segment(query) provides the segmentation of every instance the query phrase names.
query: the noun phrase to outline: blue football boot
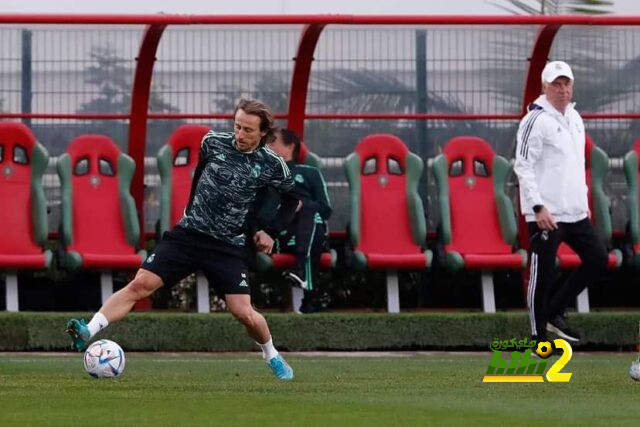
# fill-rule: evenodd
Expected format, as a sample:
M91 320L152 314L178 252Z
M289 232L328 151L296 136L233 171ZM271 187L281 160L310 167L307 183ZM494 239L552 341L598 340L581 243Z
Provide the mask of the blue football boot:
M293 369L292 369L280 354L270 359L267 363L273 373L278 379L283 380L292 380L294 377Z
M86 323L84 319L70 319L67 324L66 328L66 332L71 336L72 340L72 349L79 351L83 351L86 347L88 342L91 338L89 330Z

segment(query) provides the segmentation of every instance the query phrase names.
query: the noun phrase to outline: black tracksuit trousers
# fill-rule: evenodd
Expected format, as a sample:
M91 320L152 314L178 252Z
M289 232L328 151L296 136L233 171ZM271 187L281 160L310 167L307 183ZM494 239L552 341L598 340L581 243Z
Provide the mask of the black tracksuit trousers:
M530 271L527 300L532 335L541 339L546 337L546 324L548 320L558 314L563 313L566 308L577 296L586 287L599 281L606 271L608 260L607 250L603 242L597 234L589 218L572 223L558 223L558 229L551 231L542 231L535 222L528 222L531 255L530 256ZM561 242L566 243L577 253L581 260L581 266L554 292L552 288L555 281L555 267L557 250Z

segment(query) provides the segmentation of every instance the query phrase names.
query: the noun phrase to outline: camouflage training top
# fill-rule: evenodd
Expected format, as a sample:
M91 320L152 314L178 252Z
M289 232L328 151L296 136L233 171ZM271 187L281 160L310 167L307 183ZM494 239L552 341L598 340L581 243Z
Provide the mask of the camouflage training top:
M217 239L235 246L244 246L246 242L246 222L248 213L252 210L257 191L265 186L272 186L281 192L288 192L294 189L294 182L287 166L283 160L265 145L250 152L241 152L236 147L234 134L230 132L221 132L209 131L203 139L200 152L200 161L195 171L190 198L184 215L178 225L185 228L202 232Z

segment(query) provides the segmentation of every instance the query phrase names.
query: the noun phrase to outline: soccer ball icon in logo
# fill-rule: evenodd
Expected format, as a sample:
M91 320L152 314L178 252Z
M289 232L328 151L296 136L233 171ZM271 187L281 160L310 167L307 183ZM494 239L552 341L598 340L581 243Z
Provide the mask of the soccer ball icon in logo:
M552 345L551 343L547 341L542 341L544 342L539 342L536 349L536 354L542 358L544 359L548 358L551 354L553 350Z
M88 374L95 378L114 378L120 376L124 370L125 366L125 356L121 347L116 343L110 340L102 339L91 344L86 350L84 354L84 368Z

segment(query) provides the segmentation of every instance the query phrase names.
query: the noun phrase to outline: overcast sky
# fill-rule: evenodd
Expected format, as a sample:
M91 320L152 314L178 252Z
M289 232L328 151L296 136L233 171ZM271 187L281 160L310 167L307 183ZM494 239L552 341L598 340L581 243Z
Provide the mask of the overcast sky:
M243 0L239 1L217 0L88 0L81 1L68 0L1 0L0 5L0 12L11 13L113 13L117 14L138 13L155 13L159 12L189 14L303 14L326 13L355 14L501 14L508 13L490 3L508 4L507 0L355 0ZM613 0L615 4L612 8L616 14L640 15L640 0Z

